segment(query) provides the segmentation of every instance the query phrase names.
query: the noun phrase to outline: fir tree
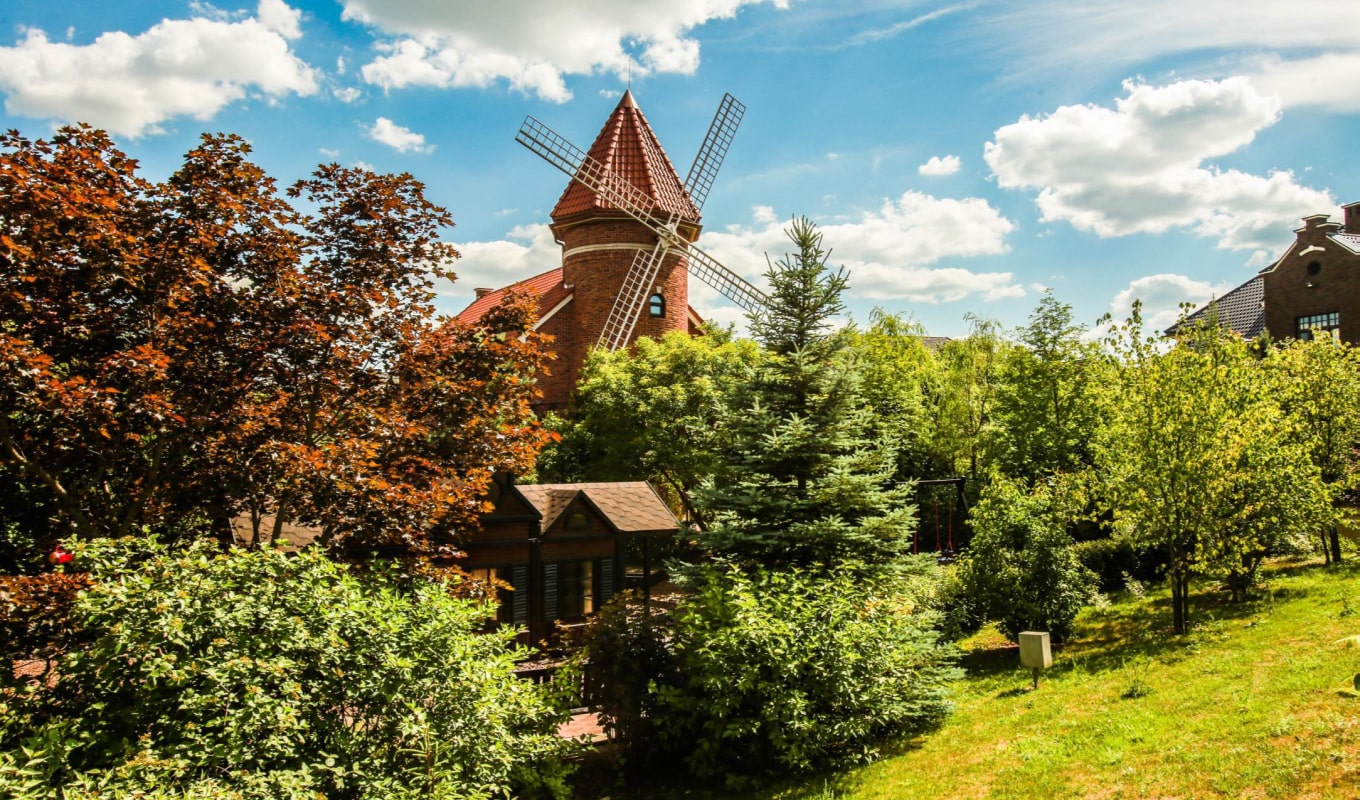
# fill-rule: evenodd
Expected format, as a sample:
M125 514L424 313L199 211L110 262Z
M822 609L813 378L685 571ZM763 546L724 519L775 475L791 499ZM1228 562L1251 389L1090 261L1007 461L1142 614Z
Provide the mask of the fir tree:
M848 284L844 269L830 270L820 234L809 220L800 217L786 231L798 251L770 265L767 275L772 288L768 305L751 316L751 330L771 356L733 403L726 424L731 433L726 470L701 497L712 525L700 541L713 554L772 567L819 564L880 563L904 552L914 523L908 502L909 487L891 488L896 456L891 443L869 437L871 419L844 330L836 329L833 318L845 309L840 297Z

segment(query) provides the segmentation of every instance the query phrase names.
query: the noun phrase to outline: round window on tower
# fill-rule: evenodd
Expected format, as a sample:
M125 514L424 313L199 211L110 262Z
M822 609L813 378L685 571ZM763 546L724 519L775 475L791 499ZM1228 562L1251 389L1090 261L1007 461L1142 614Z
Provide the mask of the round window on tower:
M1319 261L1314 261L1309 263L1307 268L1309 275L1316 275L1320 273L1322 267Z
M659 292L652 294L649 300L649 316L655 318L660 318L665 316L665 297Z

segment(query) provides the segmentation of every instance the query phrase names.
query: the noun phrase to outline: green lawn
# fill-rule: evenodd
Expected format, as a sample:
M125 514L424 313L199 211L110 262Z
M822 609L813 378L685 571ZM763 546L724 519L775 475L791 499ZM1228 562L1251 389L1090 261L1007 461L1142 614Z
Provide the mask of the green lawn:
M1127 798L1354 798L1360 795L1360 699L1337 692L1360 668L1360 650L1336 645L1336 640L1360 633L1360 563L1334 567L1295 563L1274 565L1255 601L1230 606L1206 584L1193 599L1190 635L1171 636L1168 595L1161 589L1140 597L1119 597L1107 608L1084 611L1072 642L1057 651L1038 691L1029 691L1029 672L1019 669L1017 651L997 635L985 633L963 643L967 676L957 687L957 710L939 731L899 745L893 754L865 768L750 794L750 798Z

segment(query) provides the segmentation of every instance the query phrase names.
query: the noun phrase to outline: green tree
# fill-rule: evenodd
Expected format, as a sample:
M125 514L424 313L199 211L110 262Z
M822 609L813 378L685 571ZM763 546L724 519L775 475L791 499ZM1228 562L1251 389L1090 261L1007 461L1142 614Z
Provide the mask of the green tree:
M1356 447L1360 442L1360 350L1327 336L1311 340L1289 342L1286 346L1270 349L1266 362L1277 378L1275 390L1287 414L1298 423L1312 460L1319 470L1329 496L1336 502L1344 492L1355 487L1358 481ZM1341 560L1340 538L1334 521L1322 529L1323 549L1329 562Z
M967 603L980 620L996 619L1003 634L1014 641L1023 630L1050 631L1058 641L1066 638L1080 609L1092 600L1096 577L1081 564L1067 528L1081 512L1081 499L1067 482L1042 483L1032 488L1016 481L1000 478L990 484L972 513L972 523L974 534L957 567L959 583Z
M994 403L996 465L1004 475L1025 479L1030 484L1055 473L1081 470L1090 463L1089 443L1098 425L1095 382L1101 356L1099 343L1083 341L1084 327L1073 323L1071 308L1046 292L1027 324L1019 330L1018 345L1006 350Z
M940 368L928 401L934 437L931 446L937 460L948 465L951 475L967 475L975 484L987 471L986 456L993 449L991 443L995 433L994 415L1002 365L1010 345L1001 337L999 323L969 314L967 318L972 326L968 337L945 342L936 355Z
M1314 526L1330 515L1319 475L1290 419L1283 413L1259 362L1243 341L1211 324L1188 328L1172 347L1156 336L1144 337L1137 306L1131 319L1114 331L1109 340L1121 362L1109 371L1101 395L1107 420L1096 437L1093 448L1105 507L1112 513L1116 529L1141 544L1166 548L1172 593L1174 631L1187 631L1190 580L1197 572L1226 578L1238 597L1249 586L1262 557L1284 536Z
M739 389L727 415L724 459L729 466L699 497L712 528L700 538L711 552L768 566L881 562L906 552L913 521L906 487L889 488L897 465L891 442L868 438L872 423L845 331L835 329L833 318L844 310L841 295L848 283L844 270L830 270L820 234L809 220L796 218L787 233L798 251L771 265L767 275L772 288L768 304L751 316L751 329L769 353L750 381Z
M939 366L933 353L925 344L925 332L921 325L902 316L875 309L872 313L868 328L851 331L849 349L857 363L862 380L862 395L873 416L870 437L888 442L897 453L896 479L903 480L954 475L953 464L946 466L934 461L930 446L933 436L927 405L928 392L937 386Z
M722 442L726 432L723 421L734 387L747 381L764 354L753 341L733 338L728 332L710 328L703 337L672 332L657 340L641 336L632 348L611 352L596 348L587 359L577 389L577 404L571 416L559 425L561 441L545 450L538 467L540 477L556 480L648 480L675 499L688 518L702 528L706 522L694 501L694 491L724 468Z
M457 585L415 577L389 561L364 570L330 560L314 547L293 555L274 549L224 551L205 541L175 550L145 539L77 544L73 567L90 570L94 586L81 594L72 613L85 641L61 658L59 681L18 691L6 673L5 713L0 714L0 794L9 797L126 797L159 790L181 797L342 798L492 797L559 781L566 744L555 732L566 715L551 704L542 688L518 678L512 670L522 654L510 645L514 631L484 632L489 607L452 596Z

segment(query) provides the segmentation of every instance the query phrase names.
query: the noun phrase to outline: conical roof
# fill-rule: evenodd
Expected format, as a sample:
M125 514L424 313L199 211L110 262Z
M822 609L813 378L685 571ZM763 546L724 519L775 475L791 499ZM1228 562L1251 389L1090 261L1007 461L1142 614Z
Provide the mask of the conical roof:
M663 214L677 214L680 219L698 223L700 215L647 121L638 107L630 91L626 91L589 150L589 155L616 175L628 181L644 193L654 204L648 211ZM573 180L569 184L550 215L555 220L593 210L617 210L616 206L601 198L592 190Z

